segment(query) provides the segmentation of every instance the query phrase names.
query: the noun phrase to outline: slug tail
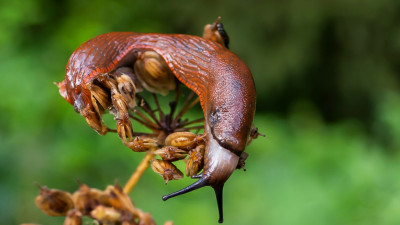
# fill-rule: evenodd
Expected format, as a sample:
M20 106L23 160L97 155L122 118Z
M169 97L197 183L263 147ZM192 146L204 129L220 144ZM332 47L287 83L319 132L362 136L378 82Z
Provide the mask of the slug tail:
M170 198L184 194L195 190L208 185L209 183L209 177L207 176L202 176L201 178L194 183L180 190L175 192L168 195L166 195L162 197L163 201L165 201L169 199Z

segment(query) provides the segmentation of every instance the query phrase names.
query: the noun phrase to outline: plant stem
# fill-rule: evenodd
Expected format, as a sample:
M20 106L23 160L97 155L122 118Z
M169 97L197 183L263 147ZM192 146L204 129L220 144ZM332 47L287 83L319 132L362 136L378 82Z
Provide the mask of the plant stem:
M149 165L150 164L150 160L155 156L152 154L152 150L149 150L146 155L140 163L134 172L131 176L126 184L123 189L123 192L127 194L129 194L133 188L137 183Z

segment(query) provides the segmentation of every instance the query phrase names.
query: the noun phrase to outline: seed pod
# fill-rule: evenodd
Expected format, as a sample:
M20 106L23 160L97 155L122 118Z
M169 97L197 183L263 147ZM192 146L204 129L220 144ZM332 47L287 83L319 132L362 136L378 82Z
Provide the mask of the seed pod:
M69 211L66 218L64 222L64 225L81 225L82 223L82 213L75 209Z
M121 225L138 225L138 222L137 224L136 219L132 213L127 211L125 211L122 213L121 220ZM138 214L139 217L140 215L140 213L136 213Z
M162 57L157 53L153 51L147 51L141 54L140 52L137 60L134 65L135 72L138 76L139 80L141 81L141 85L149 91L159 93L164 95L168 93L168 91L175 89L176 85L174 76L167 65Z
M185 172L186 172L186 176L191 176L195 175L200 172L203 168L204 164L204 159L203 161L205 146L203 145L199 145L194 149L189 152L189 157L186 163Z
M243 151L239 158L239 163L238 161L237 169L243 169L243 171L246 171L245 166L245 161L248 157L248 153L244 152Z
M111 98L113 105L114 110L109 111L114 114L114 119L123 119L126 113L127 115L128 111L128 106L126 100L122 94L120 93L119 92L116 87L112 87L110 91L111 93Z
M154 159L152 162L151 166L154 172L155 172L162 176L165 181L166 181L165 184L167 184L169 180L175 180L183 178L183 173L174 165L171 162L163 160Z
M106 207L102 205L100 205L95 208L95 209L91 211L90 216L95 219L99 221L102 224L107 224L111 223L113 224L119 222L120 222L121 214L120 212L115 209L111 207Z
M126 145L131 149L136 152L144 152L149 150L149 149L157 147L157 144L155 139L149 138L145 136L136 136L132 142L127 142L127 144Z
M137 224L134 220L130 221L129 220L126 220L122 221L121 225L137 225Z
M266 137L264 136L266 135L258 132L258 128L256 127L255 126L253 123L251 128L249 137L247 141L247 145L246 143L247 146L251 144L252 140L256 139L259 135L260 136Z
M184 150L191 150L196 144L198 140L197 137L199 137L195 134L190 132L174 132L176 133L172 133L166 137L165 141L165 145L168 146L172 146L180 148Z
M97 206L101 204L107 204L107 197L103 191L94 188L90 188L90 187L84 184L80 183L80 187L77 191L73 193L72 198L75 205L75 208L79 211L84 215L90 215L90 212Z
M150 213L143 213L142 216L141 216L138 224L141 225L156 225L156 224L152 217Z
M36 206L48 215L53 216L66 216L69 210L74 208L74 204L73 203L71 194L67 192L61 190L53 189L48 189L45 185L45 187L38 186L40 190L40 194L36 197L35 202Z
M109 205L118 210L125 210L130 212L135 215L136 211L133 203L127 194L124 193L120 186L116 185L112 186L113 185L108 185L105 191L105 192L108 197Z
M186 158L187 154L187 152L176 147L170 146L166 146L153 152L153 154L160 156L163 160L171 161L175 161L180 160Z
M110 95L102 88L100 86L94 84L90 85L90 89L92 100L92 102L97 114L98 114L99 118L101 118L101 115L105 112L103 111L109 107L110 107L111 103Z
M116 73L116 74L115 78L118 84L118 90L121 95L122 95L126 102L128 107L133 110L136 105L135 98L136 91L136 87L131 78L127 75L123 73Z

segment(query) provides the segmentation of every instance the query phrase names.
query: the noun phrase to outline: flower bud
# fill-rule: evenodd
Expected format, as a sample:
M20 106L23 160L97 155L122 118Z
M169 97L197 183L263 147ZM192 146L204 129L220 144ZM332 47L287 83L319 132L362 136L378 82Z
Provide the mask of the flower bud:
M118 90L123 97L127 104L127 105L130 109L134 109L134 108L136 105L135 99L136 91L136 87L132 80L128 75L124 74L116 74L115 78L118 84Z
M38 185L38 186L40 190L40 194L36 197L35 202L36 206L48 215L53 216L66 216L69 210L74 208L74 206L71 195L70 193L64 191L53 189L49 189L46 187L42 187Z
M156 140L153 139L145 136L136 136L133 141L127 143L126 145L132 150L136 152L144 152L149 150L152 148L156 148L157 146Z
M173 90L176 86L175 79L171 71L166 63L162 57L157 53L153 51L147 51L141 54L140 52L137 60L134 65L135 74L138 75L139 80L141 81L141 85L149 91L158 93L163 94L167 94L169 90Z
M123 210L131 212L134 215L136 211L132 201L126 193L124 193L121 187L117 185L111 186L113 185L108 185L105 191L105 192L108 197L109 205L118 210Z
M111 207L106 207L102 205L100 205L90 212L90 216L95 219L99 221L102 224L110 224L108 223L114 224L118 222L120 222L121 214L120 212L115 209Z
M64 225L82 225L82 213L75 209L69 211L66 218L64 222Z
M154 172L155 172L162 176L165 181L166 181L165 184L167 184L169 180L175 180L183 178L183 173L174 165L171 162L163 160L154 159L152 162L151 166Z
M248 157L248 153L244 152L243 151L241 155L240 155L238 164L236 168L239 169L243 169L243 171L246 171L245 166L245 161Z
M165 145L168 146L172 146L180 148L184 150L191 150L197 143L198 142L197 135L193 133L189 132L174 132L176 133L172 133L166 137L165 141Z
M126 220L122 221L121 225L136 225L138 224L134 221L133 221Z
M111 94L111 98L112 102L113 110L109 111L113 114L114 114L114 119L124 119L125 114L128 113L128 106L126 100L122 94L120 93L119 92L116 87L114 87L110 89Z
M101 116L102 112L106 109L111 105L110 96L104 89L97 85L93 84L91 84L90 87L90 91L92 95L93 95L97 102L96 101L96 106L98 101L101 107L102 110L97 112L101 115L98 116Z
M171 161L175 161L180 160L186 158L187 154L187 152L176 147L170 146L166 146L153 152L153 154L160 156L163 160Z
M152 217L150 213L142 213L144 214L140 217L138 225L156 225L156 224Z
M77 191L73 193L72 198L75 205L75 208L79 211L84 215L89 215L92 210L97 206L101 204L105 204L107 203L107 199L105 193L102 191L94 188L90 188L90 187L84 184L80 183L80 187Z
M199 145L194 149L189 152L189 157L186 163L185 172L187 176L191 176L195 175L200 172L203 168L204 164L204 159L203 161L204 156L205 146L203 145Z

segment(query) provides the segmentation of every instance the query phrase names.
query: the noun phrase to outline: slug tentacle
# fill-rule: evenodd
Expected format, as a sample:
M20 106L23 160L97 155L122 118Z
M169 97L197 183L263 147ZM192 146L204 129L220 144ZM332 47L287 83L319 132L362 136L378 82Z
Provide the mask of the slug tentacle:
M218 208L219 214L219 218L218 222L221 223L223 223L223 188L224 184L222 184L220 185L214 188L214 189L216 197Z
M209 179L211 179L207 176L201 176L199 180L198 180L194 183L180 190L167 195L164 195L162 198L163 201L165 201L173 197L175 197L195 190L208 185L209 183Z

